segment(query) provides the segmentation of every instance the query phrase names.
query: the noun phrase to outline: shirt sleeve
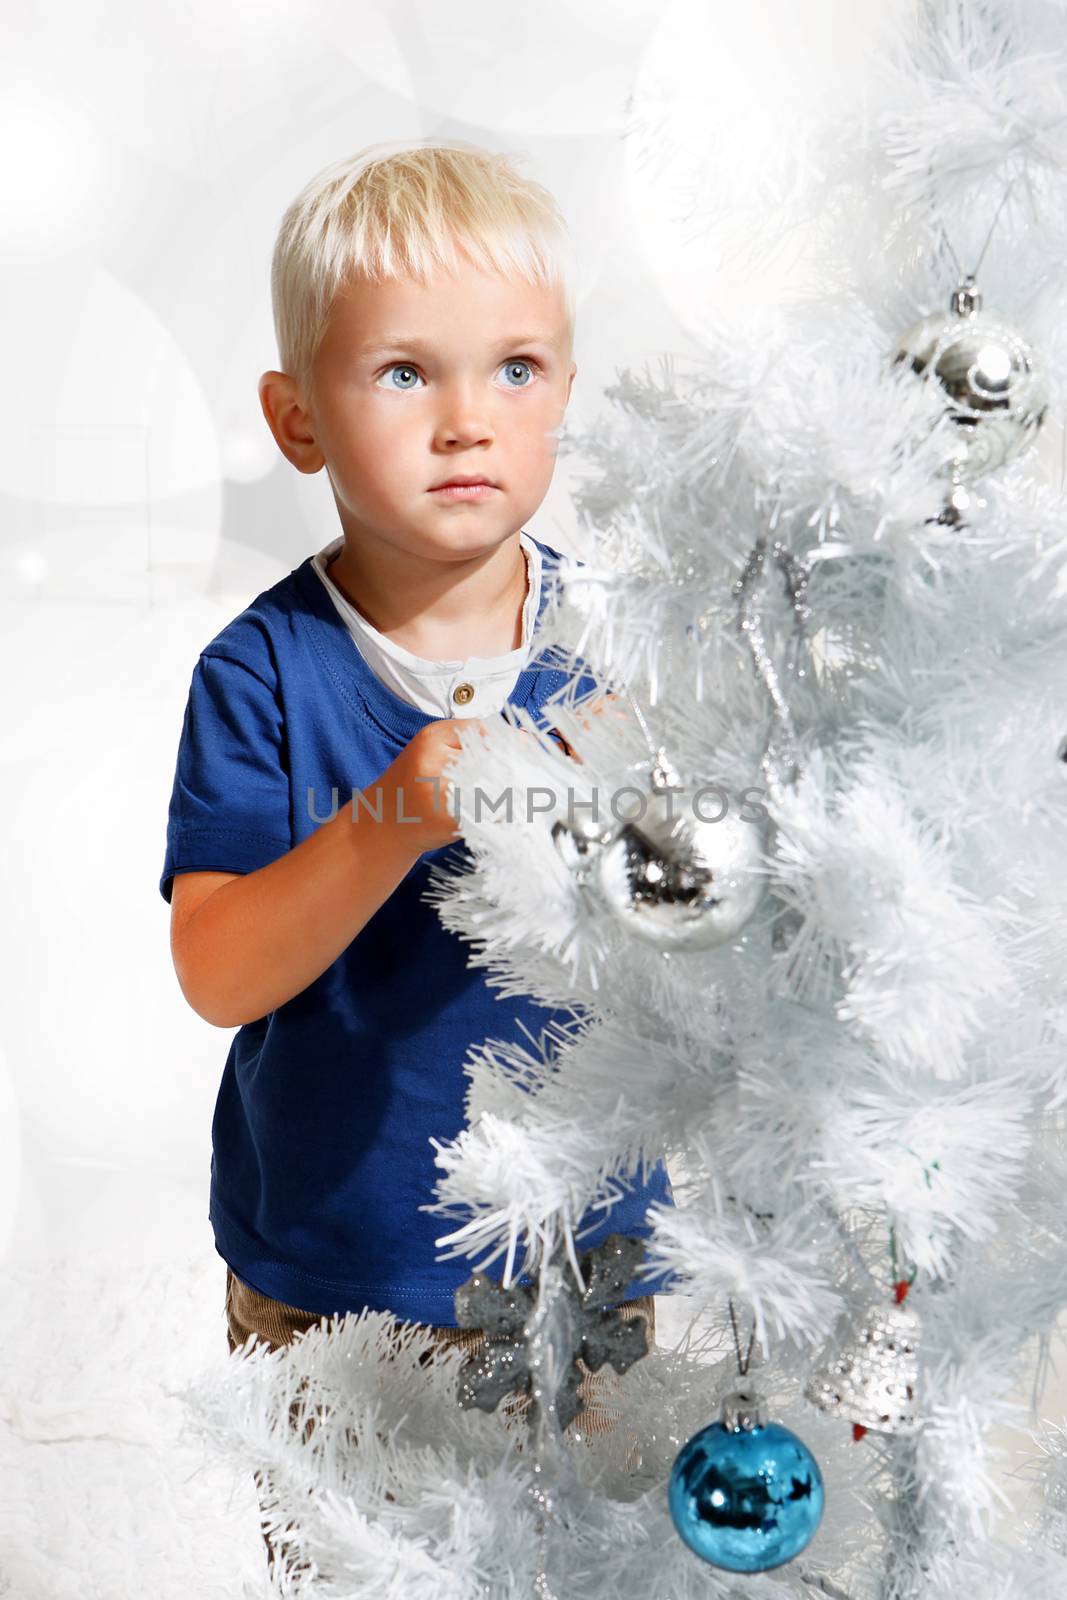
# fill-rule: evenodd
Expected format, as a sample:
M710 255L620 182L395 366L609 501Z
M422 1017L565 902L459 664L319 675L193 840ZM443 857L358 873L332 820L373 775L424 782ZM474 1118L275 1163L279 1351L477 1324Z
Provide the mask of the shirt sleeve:
M228 656L202 653L193 671L182 727L168 817L165 859L159 886L164 901L171 902L173 876L182 872L207 870L247 873L268 864L292 849L289 776L283 712L275 691L253 670Z

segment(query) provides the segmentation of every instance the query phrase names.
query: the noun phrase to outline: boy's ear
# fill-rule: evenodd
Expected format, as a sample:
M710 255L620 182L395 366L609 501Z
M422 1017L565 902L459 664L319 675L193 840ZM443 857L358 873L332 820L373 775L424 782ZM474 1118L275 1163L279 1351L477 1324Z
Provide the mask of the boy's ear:
M281 452L301 472L311 474L319 471L325 465L325 458L316 441L296 383L289 375L279 371L267 371L259 378L258 387L261 409Z
M565 404L569 403L574 379L577 369L577 364L572 362L568 376L568 385Z

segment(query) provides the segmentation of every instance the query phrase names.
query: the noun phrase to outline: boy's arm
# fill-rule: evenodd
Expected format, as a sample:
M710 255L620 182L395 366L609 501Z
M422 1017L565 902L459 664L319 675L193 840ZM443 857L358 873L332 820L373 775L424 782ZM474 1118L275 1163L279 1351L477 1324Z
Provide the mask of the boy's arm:
M457 838L459 831L448 807L448 782L441 777L448 750L460 748L455 724L478 719L439 719L423 727L377 781L362 792L376 811L381 789L381 822L362 804L353 822L351 804L342 805L335 816L285 855L254 871L238 875L202 872L174 876L172 896L171 948L175 971L184 996L199 1016L219 1027L235 1027L261 1018L305 989L331 965L395 889L421 853ZM396 791L400 791L403 817L419 820L397 821Z

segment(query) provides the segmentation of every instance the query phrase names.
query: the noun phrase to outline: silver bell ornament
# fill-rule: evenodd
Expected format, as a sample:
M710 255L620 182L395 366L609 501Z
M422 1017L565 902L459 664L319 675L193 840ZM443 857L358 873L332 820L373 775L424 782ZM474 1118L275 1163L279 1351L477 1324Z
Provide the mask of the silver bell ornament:
M651 787L640 814L624 821L610 841L596 852L596 887L615 916L637 937L664 950L698 951L734 940L759 905L767 887L763 855L766 844L765 820L746 820L744 814L729 808L720 820L708 820L707 798L700 789L683 783L661 750L651 772Z
M943 520L957 521L967 508L968 494L963 487L1017 456L1034 440L1048 410L1048 391L1045 375L1030 345L1015 328L982 309L982 296L969 273L952 293L949 312L925 316L902 336L893 357L894 363L907 363L916 374L941 386L956 433L954 454L944 470L952 484Z
M920 1318L902 1303L908 1284L898 1285L896 1303L871 1305L844 1344L811 1375L804 1390L806 1398L822 1410L850 1421L857 1440L868 1430L895 1435L915 1434L921 1424L916 1412Z

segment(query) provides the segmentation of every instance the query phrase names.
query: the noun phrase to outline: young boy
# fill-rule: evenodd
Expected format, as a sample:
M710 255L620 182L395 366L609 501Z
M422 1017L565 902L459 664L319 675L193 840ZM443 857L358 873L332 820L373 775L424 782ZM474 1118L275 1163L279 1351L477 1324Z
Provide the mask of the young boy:
M444 1142L464 1127L465 1055L480 1040L535 1037L555 1013L529 999L499 998L422 895L431 865L463 848L444 775L460 722L524 705L544 728L543 703L566 676L527 660L557 551L523 531L550 485L559 430L573 381L573 302L562 264L562 221L547 190L520 178L505 159L468 145L417 142L371 149L318 175L285 213L275 248L271 281L281 367L259 379L261 409L284 457L302 473L328 472L342 533L250 603L204 647L194 668L179 746L160 891L171 904L171 953L185 999L208 1023L234 1029L214 1114L209 1218L226 1273L230 1350L252 1333L274 1346L326 1317L368 1307L435 1327L439 1341L476 1345L480 1331L457 1329L452 1294L474 1269L468 1259L437 1260L435 1240L449 1225L419 1207L434 1200L433 1136ZM646 1235L648 1202L672 1198L662 1165L578 1240L584 1249L613 1232ZM624 1294L624 1315L645 1315L654 1338L654 1300L644 1279ZM484 487L444 487L474 478Z

